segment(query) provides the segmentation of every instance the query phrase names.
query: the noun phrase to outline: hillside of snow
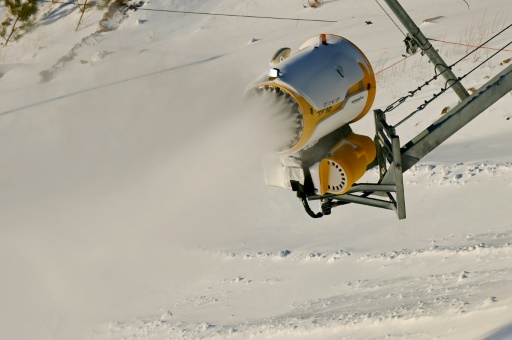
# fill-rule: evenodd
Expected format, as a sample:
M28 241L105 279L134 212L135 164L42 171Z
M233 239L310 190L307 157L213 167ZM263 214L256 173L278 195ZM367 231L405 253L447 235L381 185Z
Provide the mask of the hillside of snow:
M140 9L117 12L109 23L113 31L98 31L105 11L87 11L77 32L78 8L69 4L42 3L35 27L18 41L0 48L0 333L2 339L430 339L511 339L512 327L512 94L508 94L404 174L407 218L400 222L392 211L353 205L333 209L332 215L316 220L309 218L293 192L265 186L260 159L268 125L245 108L242 97L245 87L268 67L269 58L279 47L290 47L294 53L305 39L320 33L339 34L356 44L370 60L377 75L377 96L373 109L385 107L434 75L434 67L419 53L384 71L405 53L402 34L376 3L351 0L331 0L314 9L303 7L303 0L149 0ZM476 46L512 23L511 0L408 0L401 3L428 38ZM450 90L397 129L403 144L441 116L442 109L455 106L459 99ZM463 80L465 88L478 88L510 64L511 46ZM395 124L445 85L440 78L387 116ZM331 20L337 23L213 16L154 11L150 9ZM446 62L452 64L472 49L465 46L432 42ZM454 74L463 75L495 51L481 49L456 66ZM374 135L372 112L352 126L356 133ZM497 49L512 41L512 27L487 44ZM375 180L378 170L372 169L365 178ZM1 2L0 17L7 11Z

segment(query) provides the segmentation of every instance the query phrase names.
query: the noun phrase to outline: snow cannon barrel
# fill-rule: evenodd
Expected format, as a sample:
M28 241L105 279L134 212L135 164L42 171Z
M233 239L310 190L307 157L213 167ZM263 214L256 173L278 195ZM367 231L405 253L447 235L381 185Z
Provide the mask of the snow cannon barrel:
M291 102L289 113L298 126L294 130L294 135L286 146L281 149L281 153L291 155L315 143L322 137L345 125L361 119L370 109L375 97L376 89L376 80L371 66L365 55L351 42L339 36L328 34L321 34L305 41L300 47L297 53L290 56L290 48L283 48L277 51L270 61L271 68L250 85L245 94L255 94L269 93L279 97L284 97L287 102Z

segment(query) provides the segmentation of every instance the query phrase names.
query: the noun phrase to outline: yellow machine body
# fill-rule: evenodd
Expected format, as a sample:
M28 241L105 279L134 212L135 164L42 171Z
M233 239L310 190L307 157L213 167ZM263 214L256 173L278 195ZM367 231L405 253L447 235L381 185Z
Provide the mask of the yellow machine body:
M364 117L372 106L376 93L376 80L370 63L361 50L351 42L340 36L329 34L322 34L306 40L295 54L291 54L289 48L280 48L272 57L269 64L271 68L255 80L246 90L246 94L259 96L266 102L279 103L284 101L286 110L276 109L278 115L284 114L287 120L294 124L292 131L294 135L287 144L263 160L267 184L291 189L291 182L298 182L312 189L314 194L343 194L364 174L369 164L375 159L376 151L373 141L368 137L352 133L348 125ZM346 127L350 132L339 134Z

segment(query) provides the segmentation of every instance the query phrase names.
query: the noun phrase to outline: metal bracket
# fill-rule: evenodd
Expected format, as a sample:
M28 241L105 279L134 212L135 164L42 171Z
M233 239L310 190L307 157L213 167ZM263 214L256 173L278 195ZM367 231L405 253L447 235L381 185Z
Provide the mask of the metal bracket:
M406 53L410 55L412 55L416 53L419 47L419 44L417 40L416 40L409 32L404 40L404 41L406 48Z
M395 129L387 124L385 116L381 110L374 110L376 130L375 143L377 150L377 160L379 168L379 183L355 184L344 194L340 195L332 194L312 196L307 196L307 200L322 200L321 208L324 215L328 215L333 207L344 205L349 203L353 203L386 209L395 211L399 219L405 219L406 215L400 143L399 137L396 134Z

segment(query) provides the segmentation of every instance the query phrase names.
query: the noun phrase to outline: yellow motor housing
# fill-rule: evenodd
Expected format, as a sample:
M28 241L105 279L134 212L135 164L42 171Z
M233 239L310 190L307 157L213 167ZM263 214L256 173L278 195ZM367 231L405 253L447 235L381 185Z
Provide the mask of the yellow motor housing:
M319 165L320 191L322 195L326 193L342 194L348 191L354 183L362 177L366 171L367 167L376 157L376 148L374 143L370 137L359 135L352 133L335 146L331 151L331 156L321 160Z

